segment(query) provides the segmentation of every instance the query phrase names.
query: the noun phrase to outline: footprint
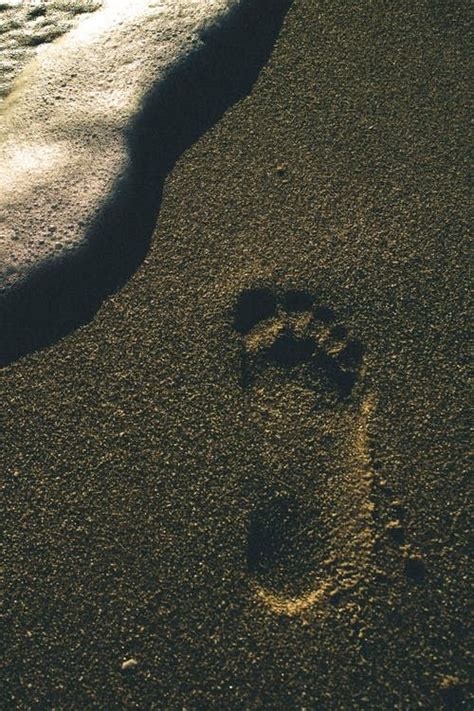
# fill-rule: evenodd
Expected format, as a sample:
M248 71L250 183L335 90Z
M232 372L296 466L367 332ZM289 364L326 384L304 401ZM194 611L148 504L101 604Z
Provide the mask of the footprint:
M310 579L316 562L320 566L324 566L324 554L327 543L327 531L322 523L322 517L315 507L315 501L310 504L290 496L277 496L264 503L260 503L252 513L250 520L247 554L247 568L252 577L271 587L284 592L290 597L298 594L302 579Z
M335 315L332 310L324 306L315 306L314 296L306 292L294 290L284 293L279 304L275 295L269 289L255 289L242 292L237 303L235 314L235 329L243 336L242 363L242 381L245 386L252 384L263 370L272 366L280 369L284 377L294 378L297 370L297 376L310 386L317 388L339 399L345 399L351 395L357 380L357 374L363 359L363 347L360 341L349 338L345 327L335 322Z
M273 612L290 615L307 614L308 609L323 610L328 602L338 600L355 588L366 577L370 567L374 534L371 495L373 480L369 457L367 426L376 401L364 384L364 347L337 319L333 310L320 303L313 294L302 290L273 291L265 288L243 290L237 301L234 313L234 326L241 339L241 381L248 407L249 441L254 443L262 474L257 486L258 500L250 516L247 547L247 568L253 591Z

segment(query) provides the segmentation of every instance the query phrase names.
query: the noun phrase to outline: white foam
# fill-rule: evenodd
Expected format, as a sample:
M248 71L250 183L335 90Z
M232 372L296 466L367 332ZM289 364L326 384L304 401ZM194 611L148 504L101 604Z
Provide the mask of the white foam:
M105 0L100 9L86 17L63 37L44 47L20 74L10 94L0 107L0 366L48 344L92 318L103 299L125 282L143 258L157 217L163 180L180 154L222 115L225 109L247 93L268 56L291 0Z
M214 22L238 3L225 0L165 0L158 2L139 0L107 0L99 11L85 18L65 36L45 48L21 73L13 90L2 106L0 118L0 286L3 293L26 278L33 268L83 245L87 229L110 194L118 177L126 172L129 158L125 132L139 110L148 91L178 62L198 45L203 27Z

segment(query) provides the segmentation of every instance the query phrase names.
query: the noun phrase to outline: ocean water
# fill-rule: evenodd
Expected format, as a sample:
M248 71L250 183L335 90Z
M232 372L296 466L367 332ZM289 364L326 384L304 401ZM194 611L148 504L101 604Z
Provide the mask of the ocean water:
M102 4L101 0L11 0L4 2L0 1L0 102L7 96L15 78L25 64L53 40L63 35L76 24L81 17L100 8Z
M247 94L267 58L290 0L104 0L100 3L83 0L4 3L0 3L0 20L3 24L2 78L4 95L0 105L0 319L4 351L0 341L0 365L58 337L58 332L87 320L103 300L130 276L143 258L158 215L162 181L182 152L219 119L228 107Z
M183 119L182 112L192 115L207 89L210 93L206 110L212 110L213 101L219 102L223 86L212 99L212 73L222 66L215 54L219 46L207 41L221 32L226 20L234 23L244 5L238 0L106 0L97 9L86 14L77 12L76 1L59 3L21 2L1 10L5 23L10 17L10 46L11 79L0 106L0 303L11 293L29 289L28 284L38 274L55 269L59 274L67 263L72 273L76 262L79 268L83 253L118 231L133 235L154 205L136 207L140 201L146 200L148 181L138 175L150 158L151 140L156 142L154 151L162 171L179 149L170 127ZM50 16L48 41L40 42ZM151 92L159 97L154 104L147 99ZM81 0L82 11L93 6ZM188 76L197 59L192 82ZM162 122L159 132L154 127L158 119ZM198 57L209 56L204 65ZM210 60L214 70L206 72ZM232 71L224 81L232 80ZM109 226L118 219L115 229Z

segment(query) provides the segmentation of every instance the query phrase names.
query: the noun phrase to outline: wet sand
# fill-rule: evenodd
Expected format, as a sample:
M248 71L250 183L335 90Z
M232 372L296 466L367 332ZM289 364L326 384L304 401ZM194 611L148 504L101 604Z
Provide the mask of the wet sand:
M420 3L392 8L295 0L270 59L251 92L182 156L166 183L158 224L148 257L123 289L105 303L93 321L49 348L14 363L3 372L5 501L6 648L3 693L7 708L323 708L460 708L467 702L466 417L465 409L467 306L466 302L468 93L467 4Z

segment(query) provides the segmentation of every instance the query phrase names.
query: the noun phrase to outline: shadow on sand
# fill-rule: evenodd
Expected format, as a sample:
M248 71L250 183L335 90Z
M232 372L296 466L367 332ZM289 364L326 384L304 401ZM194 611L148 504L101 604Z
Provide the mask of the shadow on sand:
M121 287L134 272L147 254L159 211L164 180L180 155L217 121L230 106L249 93L262 67L268 59L291 0L243 0L217 25L202 32L203 44L174 68L147 96L141 112L128 130L129 170L112 191L86 236L85 247L34 271L21 284L7 292L0 302L0 365L5 365L32 351L44 348L92 319L105 298Z

